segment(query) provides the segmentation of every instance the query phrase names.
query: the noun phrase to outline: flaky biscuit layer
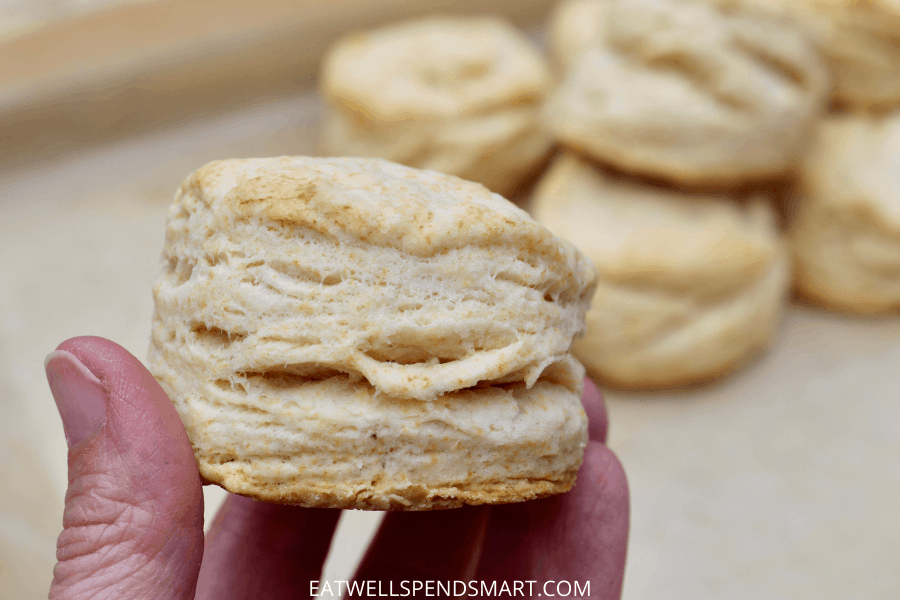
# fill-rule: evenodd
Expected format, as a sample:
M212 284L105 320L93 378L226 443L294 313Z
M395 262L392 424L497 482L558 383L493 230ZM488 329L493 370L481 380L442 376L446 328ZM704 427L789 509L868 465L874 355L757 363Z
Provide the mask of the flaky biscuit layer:
M340 374L317 381L277 372L229 380L206 380L203 369L174 368L192 359L165 347L154 360L156 376L174 400L192 442L203 478L232 492L274 502L321 507L384 510L420 510L478 504L522 501L566 491L573 485L586 443L586 420L578 392L544 379L529 389L521 383L451 392L430 403L393 398Z
M215 162L199 170L183 185L169 215L165 256L167 266L155 289L157 315L170 321L183 340L229 337L228 350L207 349L198 341L198 352L212 351L217 359L214 378L278 368L302 374L337 371L363 377L383 394L431 401L441 394L491 380L535 382L543 369L555 362L565 362L571 339L582 330L581 316L589 305L595 273L589 262L572 246L533 222L525 212L480 186L433 172L424 172L373 159L286 158Z

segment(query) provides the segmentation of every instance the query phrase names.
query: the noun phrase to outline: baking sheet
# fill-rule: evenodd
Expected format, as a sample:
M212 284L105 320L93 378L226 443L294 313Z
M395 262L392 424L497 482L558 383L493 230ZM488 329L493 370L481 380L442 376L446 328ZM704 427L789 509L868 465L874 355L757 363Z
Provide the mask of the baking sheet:
M827 313L811 307L791 306L772 350L750 365L718 383L694 389L646 394L605 391L611 415L610 445L624 463L632 493L631 541L624 588L624 598L837 600L851 598L897 598L900 594L900 358L900 317L858 318ZM194 168L216 158L314 153L320 103L311 90L50 158L0 170L0 388L5 419L0 419L0 464L5 485L0 492L0 598L45 598L50 580L66 482L66 450L61 425L43 375L42 358L68 336L91 334L108 337L142 358L146 353L152 304L150 288L160 266L165 210L181 180ZM379 516L352 512L351 523L343 524L324 578L347 579ZM217 488L207 488L209 514L223 495Z

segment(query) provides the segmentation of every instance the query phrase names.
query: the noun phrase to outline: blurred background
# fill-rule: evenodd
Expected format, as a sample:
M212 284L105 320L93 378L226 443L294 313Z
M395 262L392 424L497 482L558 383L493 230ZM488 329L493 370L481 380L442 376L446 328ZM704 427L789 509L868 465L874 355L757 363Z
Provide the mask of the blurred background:
M340 34L430 13L504 15L540 46L554 3L548 0L502 0L487 7L479 1L339 0L331 2L261 0L251 4L235 0L37 1L0 0L0 408L0 477L0 600L45 598L50 583L66 485L66 444L43 372L43 357L68 337L90 334L115 340L141 359L146 355L152 306L151 287L159 269L166 209L183 177L208 161L224 158L318 153L323 104L317 92L318 70L326 49ZM839 599L900 597L900 321L895 314L865 316L835 313L796 300L788 307L771 349L720 381L671 391L627 392L604 388L611 416L610 446L624 462L632 494L631 535L623 598ZM347 579L379 520L375 513L345 513L323 579ZM207 487L207 516L220 504L224 491Z

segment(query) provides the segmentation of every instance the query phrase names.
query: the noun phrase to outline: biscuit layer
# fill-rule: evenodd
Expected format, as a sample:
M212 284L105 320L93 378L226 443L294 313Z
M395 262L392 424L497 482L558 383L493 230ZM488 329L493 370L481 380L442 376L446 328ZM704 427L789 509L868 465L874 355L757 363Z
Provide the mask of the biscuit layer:
M308 506L382 510L421 510L475 504L516 502L567 491L574 483L586 442L586 421L578 392L543 379L529 389L521 383L451 392L430 403L389 397L342 374L317 381L288 374L251 375L232 380L207 381L202 370L177 368L186 358L165 349L155 360L155 374L173 398L193 444L202 477L231 491L263 500Z
M173 338L199 355L210 355L213 379L275 370L315 378L330 373L345 373L366 380L383 394L431 401L441 394L487 382L525 381L529 386L552 363L566 364L571 339L581 332L594 283L594 268L574 247L533 222L525 212L478 185L433 172L418 171L374 159L279 158L212 163L194 173L182 187L169 214L165 258L166 269L155 288L157 316L165 320Z

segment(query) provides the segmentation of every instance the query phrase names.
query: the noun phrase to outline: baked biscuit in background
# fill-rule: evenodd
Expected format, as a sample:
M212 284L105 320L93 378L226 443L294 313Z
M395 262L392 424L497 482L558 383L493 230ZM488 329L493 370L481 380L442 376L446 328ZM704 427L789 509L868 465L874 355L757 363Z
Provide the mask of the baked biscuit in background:
M202 477L233 492L275 502L340 508L417 510L525 500L567 491L574 483L586 442L586 418L580 401L585 368L569 353L572 338L583 331L597 270L576 248L533 221L525 212L477 184L431 171L419 171L379 159L283 158L218 161L199 169L183 183L168 214L164 269L154 289L155 309L148 365L175 404L193 445Z
M613 175L569 153L556 158L536 189L530 208L536 220L577 245L593 261L601 275L587 320L587 334L573 343L573 351L585 365L590 375L611 386L629 389L667 388L713 379L733 369L769 345L780 322L790 287L790 264L787 249L777 229L774 211L768 202L754 198L742 203L725 195L704 195L677 191Z
M826 306L852 312L868 313L885 312L900 309L900 112L882 116L859 114L834 115L823 121L816 141L801 170L801 184L791 203L789 236L795 260L795 288L803 295Z
M735 183L769 178L792 168L823 109L830 86L826 66L810 41L792 20L766 12L691 0L609 0L603 12L600 40L578 55L565 79L546 104L545 114L548 126L558 141L622 171L668 180L678 185L727 187Z
M430 169L478 182L498 193L508 194L545 159L553 142L540 124L539 108L553 84L545 59L524 34L502 19L483 17L436 17L389 26L372 32L352 34L338 41L324 61L320 91L326 102L322 150L330 155L379 157L417 168Z
M876 108L882 110L886 107L900 103L900 5L894 0L741 0L764 6L786 14L804 26L829 64L833 75L833 97L838 103L855 110Z
M834 76L834 96L838 100L859 108L900 103L900 4L891 0L805 0L810 9L823 19L819 29L823 34L820 46L822 52L829 60Z

